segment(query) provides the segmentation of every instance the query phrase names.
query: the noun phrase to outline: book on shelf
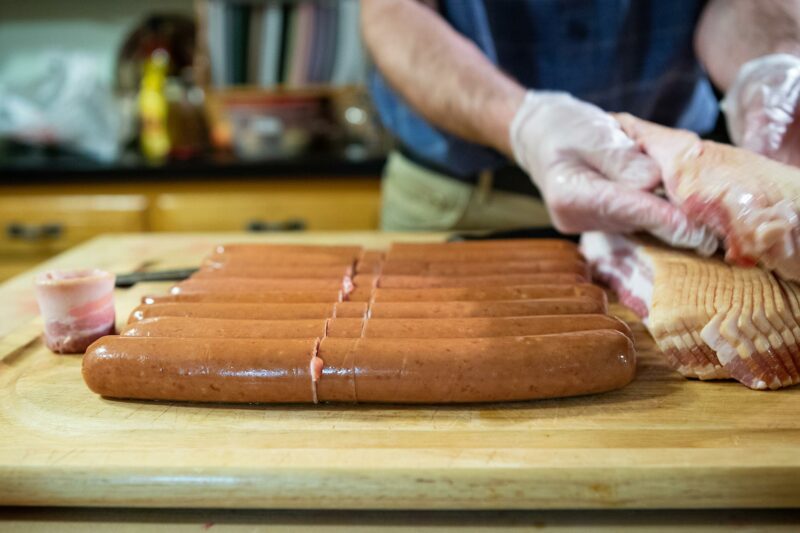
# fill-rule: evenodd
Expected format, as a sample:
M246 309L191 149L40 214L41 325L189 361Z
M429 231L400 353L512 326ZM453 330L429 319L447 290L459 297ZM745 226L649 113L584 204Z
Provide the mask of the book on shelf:
M242 85L271 89L279 85L290 87L302 87L310 85L341 85L362 84L365 78L366 62L359 30L359 0L264 0L251 2L219 0L207 0L207 22L205 26L213 87L220 88Z

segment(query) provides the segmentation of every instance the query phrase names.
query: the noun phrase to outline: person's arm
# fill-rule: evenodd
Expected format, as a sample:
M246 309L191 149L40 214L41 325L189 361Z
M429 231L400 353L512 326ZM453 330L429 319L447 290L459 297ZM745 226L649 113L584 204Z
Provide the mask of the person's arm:
M780 161L800 165L800 60L800 0L712 0L705 8L695 34L695 48L699 59L705 67L711 79L725 94L722 106L732 141L736 144Z
M508 133L509 126L525 95L525 89L498 70L472 42L456 32L435 11L413 0L363 0L361 7L361 22L364 41L376 65L395 90L428 121L466 140L493 147L508 156L512 156Z
M759 57L777 53L786 53L800 56L800 0L712 0L704 9L695 34L695 49L698 57L716 86L725 92L730 88L744 64Z
M474 44L453 30L437 13L413 0L362 0L362 31L366 45L377 67L395 90L430 123L470 141L490 146L515 159L537 185L545 200L554 226L565 233L599 230L621 232L648 231L666 242L711 253L716 246L716 239L705 228L694 225L672 204L649 192L662 181L658 167L623 131L615 119L597 107L560 92L526 90L495 67Z

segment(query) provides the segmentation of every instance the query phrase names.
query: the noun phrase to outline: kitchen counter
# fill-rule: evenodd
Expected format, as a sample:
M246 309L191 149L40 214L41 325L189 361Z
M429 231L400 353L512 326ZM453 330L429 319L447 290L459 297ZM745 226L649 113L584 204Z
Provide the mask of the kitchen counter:
M713 530L795 531L800 517L795 510L695 510L704 507L795 506L800 492L800 424L796 418L797 390L763 393L749 391L734 383L701 383L684 380L667 369L640 325L635 329L642 358L636 382L621 391L593 397L483 406L335 406L314 409L243 406L200 407L101 400L88 394L77 375L79 360L40 352L32 368L44 371L41 381L32 374L14 376L25 362L24 348L8 350L13 335L6 335L0 373L9 372L13 389L0 394L0 423L13 422L15 428L0 428L0 490L5 502L67 507L0 508L0 529L7 531L82 531L89 525L101 530L126 531L201 530L250 531L267 526L278 530L345 531L382 526L394 531L539 529L561 531ZM105 235L41 264L41 269L93 266L118 271L193 265L216 243L230 241L356 243L378 248L393 240L442 240L443 234L354 233ZM35 335L37 326L31 271L0 285L0 337L11 331ZM176 440L197 447L187 454L170 443ZM124 467L121 462L129 444L137 448ZM149 488L151 472L162 472L154 491ZM307 510L249 510L253 507L307 508ZM683 510L645 510L663 506L670 501ZM93 462L101 468L101 478L92 482ZM330 470L313 471L313 463L323 461ZM187 479L180 469L183 463L195 473ZM429 511L403 512L415 503ZM304 456L309 470L295 470ZM234 468L226 478L217 467ZM584 510L571 511L565 500ZM318 494L319 509L309 503ZM130 476L143 467L141 477ZM334 511L340 507L363 510ZM434 511L455 507L461 511Z

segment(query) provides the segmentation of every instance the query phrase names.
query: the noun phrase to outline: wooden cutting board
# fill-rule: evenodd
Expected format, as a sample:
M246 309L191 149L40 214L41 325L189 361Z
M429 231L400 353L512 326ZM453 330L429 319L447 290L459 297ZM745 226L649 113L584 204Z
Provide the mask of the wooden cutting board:
M636 381L619 392L579 398L490 405L421 407L360 405L280 406L199 405L105 400L88 391L80 376L80 356L56 356L37 339L41 325L35 321L0 339L0 505L25 505L365 509L657 508L743 507L784 507L800 505L800 391L753 392L735 383L704 383L685 380L666 367L647 333L628 310L614 304L613 312L632 322L640 357ZM117 293L118 314L123 321L141 294L166 286L152 284ZM131 243L122 238L103 242L103 253L112 255ZM193 252L163 261L166 266L197 259L202 246ZM192 246L192 236L176 236L171 250ZM85 248L86 254L101 249L97 242Z

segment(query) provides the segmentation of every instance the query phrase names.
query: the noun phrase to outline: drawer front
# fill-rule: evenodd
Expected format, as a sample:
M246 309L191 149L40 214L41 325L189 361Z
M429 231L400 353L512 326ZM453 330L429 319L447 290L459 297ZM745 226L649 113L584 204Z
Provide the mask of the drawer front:
M378 228L380 201L380 189L378 180L361 180L350 182L316 180L312 181L278 183L272 182L255 190L245 191L241 190L214 192L180 192L159 194L151 214L151 228L155 231L239 231L273 229L346 230L369 230Z
M10 256L33 255L43 257L57 253L101 233L143 231L147 229L147 198L142 195L93 195L9 196L0 196L0 256Z

